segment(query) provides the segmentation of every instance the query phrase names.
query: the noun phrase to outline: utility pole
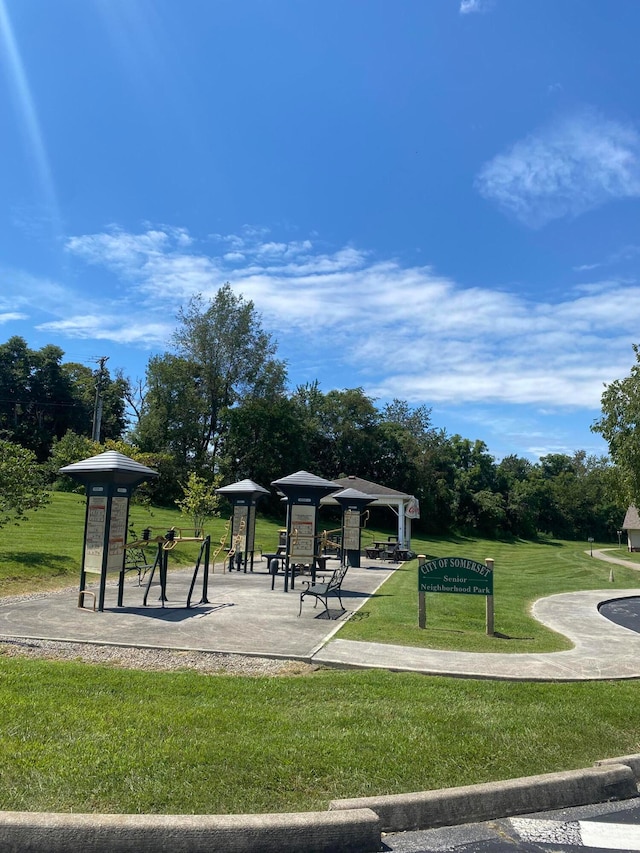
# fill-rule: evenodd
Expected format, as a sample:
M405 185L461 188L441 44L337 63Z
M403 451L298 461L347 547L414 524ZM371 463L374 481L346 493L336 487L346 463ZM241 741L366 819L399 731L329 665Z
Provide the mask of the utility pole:
M101 424L103 408L103 397L102 392L105 375L105 365L109 357L101 357L97 359L99 366L96 378L96 394L95 398L92 431L92 440L99 443L100 439Z

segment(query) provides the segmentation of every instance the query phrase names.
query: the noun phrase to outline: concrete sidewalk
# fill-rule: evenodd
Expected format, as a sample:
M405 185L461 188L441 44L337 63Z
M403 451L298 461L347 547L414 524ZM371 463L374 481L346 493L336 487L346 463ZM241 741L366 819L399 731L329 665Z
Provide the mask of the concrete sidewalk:
M185 606L193 569L169 572L166 607L160 605L158 583L152 584L146 608L141 605L145 588L139 586L133 572L127 578L123 607L118 609L116 584L109 584L103 613L77 607L77 589L0 601L0 637L55 640L168 649L231 653L302 660L332 666L413 671L426 674L525 681L566 681L640 678L640 634L605 619L598 610L599 604L612 599L640 597L640 587L626 591L609 589L561 594L539 599L533 606L533 616L549 628L564 635L574 644L571 650L553 653L476 653L447 651L344 640L333 637L347 618L369 600L398 566L371 560L360 568L349 568L342 597L347 613L341 613L335 600L329 615L313 607L312 601L303 601L302 614L298 617L302 579L298 577L295 590L284 593L283 575L277 575L273 591L265 563L257 563L253 573L224 572L219 564L209 578L208 602L199 604L202 580L198 579L190 610ZM593 556L639 569L639 565L595 551Z
M144 586L140 586L133 571L127 575L122 608L117 607L117 588L114 582L107 585L104 612L93 612L90 596L85 597L85 607L79 609L77 587L57 592L0 600L0 637L55 640L116 645L243 654L310 661L318 650L340 627L348 616L373 594L398 565L380 562L348 570L342 595L346 613L340 611L337 599L329 598L331 619L310 599L304 600L300 617L300 592L306 588L297 576L295 589L284 593L284 576L280 574L275 577L275 589L271 589L272 579L264 562L256 562L254 573L224 572L220 563L209 577L207 603L199 604L202 588L202 574L198 579L189 610L185 606L194 569L172 570L168 574L166 603L163 608L159 599L160 589L155 577L148 596L148 606L143 606ZM97 593L97 583L87 587Z
M617 625L600 614L597 606L607 600L640 596L640 588L630 590L602 590L561 594L539 599L533 606L533 616L549 628L564 635L575 644L571 650L552 653L477 653L445 651L334 639L327 643L314 657L314 661L328 665L367 668L383 668L399 671L417 671L425 674L526 681L567 681L640 678L640 634Z

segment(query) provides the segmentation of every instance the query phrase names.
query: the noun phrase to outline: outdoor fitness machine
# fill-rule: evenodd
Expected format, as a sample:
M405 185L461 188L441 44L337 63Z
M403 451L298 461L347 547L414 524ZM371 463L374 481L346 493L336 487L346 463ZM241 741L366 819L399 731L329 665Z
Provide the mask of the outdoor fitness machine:
M122 605L124 578L125 546L131 493L140 483L158 476L157 472L115 451L109 451L60 468L59 473L67 475L84 485L87 495L84 539L79 590L78 606L82 608L85 595L96 595L86 591L86 572L100 573L100 582L97 609L103 612L107 577L108 573L119 572L118 606Z
M291 567L291 588L295 587L295 576L294 565L299 564L311 564L314 575L318 555L317 548L317 514L321 499L325 496L338 489L335 483L304 471L300 471L275 481L270 484L287 499L286 556L284 589L288 592L288 572Z
M249 569L253 572L255 540L256 505L261 497L269 494L268 490L249 479L244 480L216 489L216 493L227 498L232 502L233 508L231 523L231 542L228 554L229 560L229 571L233 570L234 564L239 572L242 565L246 574L247 570L248 560L250 555Z
M355 568L360 567L361 538L361 531L363 515L363 510L376 499L354 488L349 488L330 495L331 500L335 500L342 507L342 563Z
M168 600L166 595L168 564L168 553L180 543L189 542L202 542L200 551L195 565L186 603L187 610L191 605L191 600L200 568L203 565L202 596L199 603L208 603L208 580L210 557L210 536L204 536L203 532L199 531L193 536L183 536L182 529L171 528L163 535L152 536L152 528L146 528L143 532L143 539L128 543L127 547L143 547L151 543L157 543L157 554L148 579L142 604L147 607L147 600L156 569L159 569L161 607ZM119 597L119 607L122 602Z

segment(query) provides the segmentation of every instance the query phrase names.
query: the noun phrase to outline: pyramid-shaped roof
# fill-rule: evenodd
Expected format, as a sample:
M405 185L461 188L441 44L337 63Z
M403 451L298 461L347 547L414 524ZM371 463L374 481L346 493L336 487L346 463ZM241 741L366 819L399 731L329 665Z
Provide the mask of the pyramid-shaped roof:
M108 451L60 468L59 473L65 474L83 483L100 482L111 482L131 486L152 478L158 477L158 472L116 451Z
M221 487L215 490L217 494L225 496L239 496L244 495L256 497L269 494L268 490L256 483L250 479L244 479L228 485Z

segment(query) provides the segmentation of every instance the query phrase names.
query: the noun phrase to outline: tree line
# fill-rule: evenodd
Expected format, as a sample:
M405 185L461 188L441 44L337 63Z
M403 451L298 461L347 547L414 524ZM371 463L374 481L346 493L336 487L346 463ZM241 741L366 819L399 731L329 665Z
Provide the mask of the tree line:
M422 516L416 526L427 533L476 532L483 535L532 538L542 533L558 538L612 540L623 519L630 481L618 462L577 451L572 454L550 454L535 462L513 455L496 461L483 441L468 439L433 425L431 409L396 399L380 406L359 387L323 392L317 381L289 389L286 363L278 358L276 342L263 326L255 305L225 285L208 301L197 295L179 312L177 328L168 351L150 358L144 379L131 380L120 371L112 378L103 362L97 370L63 360L63 350L51 345L32 351L22 338L14 337L0 347L0 439L30 452L51 484L66 487L57 472L64 465L112 447L159 470L159 480L144 487L151 500L169 505L180 499L182 488L193 473L210 483L230 483L247 477L266 487L277 478L302 469L329 479L352 474L418 497ZM262 508L281 514L276 497ZM98 400L100 413L100 435L95 431ZM607 439L604 414L599 428Z

